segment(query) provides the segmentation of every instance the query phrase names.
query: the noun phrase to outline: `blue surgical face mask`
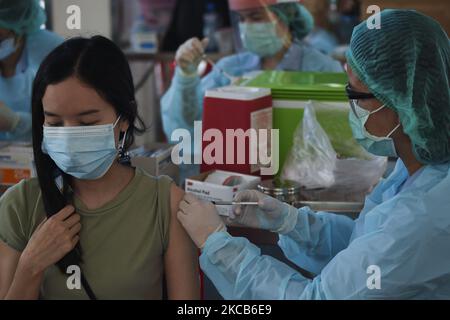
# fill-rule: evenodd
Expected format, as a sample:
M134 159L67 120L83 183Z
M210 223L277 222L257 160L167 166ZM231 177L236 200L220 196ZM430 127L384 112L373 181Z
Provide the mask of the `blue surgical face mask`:
M65 127L43 127L44 131L42 146L42 151L50 156L59 168L67 174L79 179L88 180L95 180L103 177L110 168L117 156L118 152L115 141L114 129L120 119L120 116L114 124L91 126Z
M8 38L0 42L0 61L5 59L15 52L17 48L14 38Z
M384 105L377 109L371 112L362 108L354 100L351 101L352 109L350 112L350 123L353 133L353 135L357 142L370 153L379 156L398 157L393 139L391 138L392 134L400 127L400 123L385 137L377 137L371 134L366 130L365 125L371 115L384 109L386 106Z
M273 56L279 52L283 47L283 39L277 35L275 22L268 22L266 23L240 23L239 25L241 38L244 48L251 52L256 54L261 57L268 57Z

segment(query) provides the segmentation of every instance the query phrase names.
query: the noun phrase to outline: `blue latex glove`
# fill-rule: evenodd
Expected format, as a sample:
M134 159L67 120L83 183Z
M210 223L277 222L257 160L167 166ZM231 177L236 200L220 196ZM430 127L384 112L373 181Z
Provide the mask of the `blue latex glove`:
M0 131L4 131L11 132L15 130L19 123L20 119L19 115L8 107L8 106L1 102L0 103Z

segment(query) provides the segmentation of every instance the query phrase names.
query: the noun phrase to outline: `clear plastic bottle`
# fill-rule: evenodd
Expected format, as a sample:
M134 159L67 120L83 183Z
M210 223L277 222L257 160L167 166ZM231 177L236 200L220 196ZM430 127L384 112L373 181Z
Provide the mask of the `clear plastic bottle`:
M204 13L203 20L204 24L203 31L204 37L209 37L209 44L207 48L206 47L206 52L218 52L218 45L217 40L215 35L217 31L220 27L220 18L216 10L216 5L212 2L208 2L206 8L205 15Z
M131 46L133 50L140 52L156 53L158 50L158 33L154 29L147 25L144 17L141 14L134 23L133 27L131 31Z
M329 8L328 17L329 20L332 25L336 25L339 21L340 17L338 10L337 0L330 0L330 4Z

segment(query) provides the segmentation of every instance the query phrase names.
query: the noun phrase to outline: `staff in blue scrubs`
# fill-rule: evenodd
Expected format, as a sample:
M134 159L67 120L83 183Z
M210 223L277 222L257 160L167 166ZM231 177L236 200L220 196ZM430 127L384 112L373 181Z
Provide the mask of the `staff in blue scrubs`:
M55 34L40 28L46 21L45 13L37 0L2 0L0 4L0 141L23 141L27 142L31 140L31 98L32 84L40 63L48 53L61 43L63 39Z
M351 106L350 121L355 139L372 154L399 158L395 170L387 179L382 181L366 199L364 208L356 222L345 216L324 212L313 212L308 206L298 209L256 191L243 191L236 196L235 201L258 202L257 206L236 206L230 220L250 227L267 229L280 234L279 245L288 259L316 275L313 279L307 279L290 267L271 257L262 255L259 249L244 238L233 237L228 233L214 206L189 195L181 202L178 218L202 252L200 259L201 267L225 299L450 299L450 293L450 73L450 46L446 33L435 20L412 10L386 10L381 13L382 29L369 29L365 21L355 28L347 56L349 83L347 90Z
M230 84L230 80L220 71L222 70L234 77L239 77L252 71L263 70L314 71L342 72L341 64L301 41L312 29L314 24L311 14L301 5L295 1L285 3L275 0L229 0L230 9L239 16L239 28L242 42L246 52L221 59L211 73L201 80L197 74L197 68L201 60L208 42L206 38L201 41L195 38L189 40L178 49L176 56L177 66L171 86L161 100L163 125L166 135L169 140L173 131L179 128L188 129L193 137L194 121L201 120L204 94L206 90Z

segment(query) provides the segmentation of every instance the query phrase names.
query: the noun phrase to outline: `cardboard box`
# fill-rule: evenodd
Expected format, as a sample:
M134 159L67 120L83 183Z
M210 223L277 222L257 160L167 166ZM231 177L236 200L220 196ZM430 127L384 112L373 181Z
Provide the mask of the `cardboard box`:
M185 190L186 193L190 193L204 200L211 201L232 201L236 193L239 191L250 189L256 189L257 185L261 182L261 178L259 177L237 173L220 170L208 171L197 176L186 179ZM239 177L243 180L240 184L232 186L223 185L215 183L207 182L205 181L209 175L214 173L219 173L231 177ZM220 215L228 216L232 210L232 206L216 205L217 208Z
M0 185L9 186L15 185L24 179L28 179L36 176L36 173L33 160L33 150L31 146L27 145L7 145L9 146L0 147Z
M166 175L170 177L175 181L178 181L179 177L179 171L178 166L172 163L171 157L171 153L174 146L169 144L161 143L152 143L144 146L140 148L130 151L131 161L132 166L137 167L142 169L148 173L155 176Z

